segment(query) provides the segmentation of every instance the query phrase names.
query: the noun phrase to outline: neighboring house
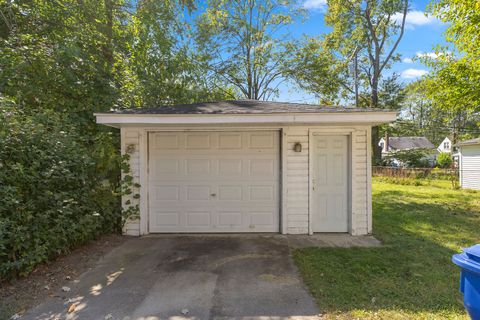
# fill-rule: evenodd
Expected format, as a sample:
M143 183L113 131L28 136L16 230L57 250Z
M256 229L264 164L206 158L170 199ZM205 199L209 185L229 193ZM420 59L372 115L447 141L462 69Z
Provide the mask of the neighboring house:
M390 137L386 136L385 138L381 138L378 145L382 148L382 158L389 157L393 163L397 166L403 166L403 163L394 157L395 152L401 151L416 150L423 150L426 154L426 160L432 165L435 163L437 151L435 146L425 137ZM388 143L386 143L386 139L388 139Z
M465 189L473 189L480 190L480 138L473 139L464 141L457 143L459 160L459 178L461 187Z
M124 233L130 235L143 235L151 233L218 233L241 232L272 232L286 234L311 234L315 232L347 232L353 235L364 235L372 232L371 173L371 127L396 120L397 113L383 110L330 107L302 104L241 100L161 107L150 109L122 110L95 114L98 123L120 128L122 153L130 153L131 174L141 186L138 191L140 198L124 196L123 203L130 200L132 205L139 205L139 219L131 219L125 224Z
M451 139L448 138L450 137L445 137L445 138L440 144L437 148L438 153L439 152L448 153L452 153L453 149L453 145Z

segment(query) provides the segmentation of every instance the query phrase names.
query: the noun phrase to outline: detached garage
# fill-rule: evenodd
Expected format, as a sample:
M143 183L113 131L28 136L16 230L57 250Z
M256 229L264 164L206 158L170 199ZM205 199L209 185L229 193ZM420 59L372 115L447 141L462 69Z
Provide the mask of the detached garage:
M130 235L143 235L151 233L225 233L268 232L288 234L311 234L317 232L339 232L362 236L371 232L371 175L370 136L371 126L396 120L396 112L370 109L339 108L302 104L242 100L159 107L152 109L134 109L95 114L98 123L120 128L122 152L130 154L131 169L135 182L140 184L140 199L122 199L140 206L140 217L125 223L124 233Z
M480 138L475 138L477 139L473 139L460 142L457 144L458 148L459 164L459 178L460 184L463 189L469 189L480 190Z

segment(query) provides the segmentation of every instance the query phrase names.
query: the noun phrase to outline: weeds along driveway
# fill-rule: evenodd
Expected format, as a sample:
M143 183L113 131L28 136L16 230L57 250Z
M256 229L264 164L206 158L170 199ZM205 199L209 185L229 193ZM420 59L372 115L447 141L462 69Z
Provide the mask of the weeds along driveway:
M189 319L266 319L317 319L318 310L313 299L305 288L290 257L287 240L281 237L203 236L162 236L130 239L104 257L94 269L81 276L76 283L72 283L70 292L60 292L58 297L51 298L41 305L27 312L21 319L120 319L124 320Z

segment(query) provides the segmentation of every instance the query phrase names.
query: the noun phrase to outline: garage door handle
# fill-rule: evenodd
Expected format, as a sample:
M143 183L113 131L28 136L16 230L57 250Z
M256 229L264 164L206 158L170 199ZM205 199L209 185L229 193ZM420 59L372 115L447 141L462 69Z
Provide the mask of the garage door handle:
M212 193L211 196L214 197L217 195L214 193Z

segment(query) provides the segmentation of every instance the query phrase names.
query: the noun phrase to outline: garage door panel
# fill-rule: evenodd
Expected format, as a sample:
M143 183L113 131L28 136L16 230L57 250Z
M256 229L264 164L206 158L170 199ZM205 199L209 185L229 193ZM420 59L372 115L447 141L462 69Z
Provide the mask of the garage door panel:
M241 201L243 192L242 189L243 189L242 185L220 185L218 189L219 190L218 195L218 200L221 201Z
M253 211L248 214L250 222L250 226L251 228L255 226L270 226L274 223L273 218L273 212L271 211Z
M270 202L274 200L275 189L274 186L264 186L261 185L257 186L251 186L247 189L249 189L250 200L257 201L266 201Z
M273 159L252 159L254 160L249 160L249 174L252 176L268 176L275 175L275 160Z
M243 223L243 213L241 212L228 212L220 211L218 214L218 226L221 227L242 227Z
M190 149L209 149L212 147L212 143L211 139L213 138L211 134L209 133L189 133L185 134L185 141L186 141L185 145L187 150Z
M198 212L192 211L194 212L187 212L186 215L186 225L190 227L206 227L211 226L212 217L212 213L211 212L203 211Z
M180 217L180 213L178 212L161 212L157 211L154 215L154 219L155 220L151 221L151 225L153 225L153 227L159 226L163 226L170 227L174 226L176 227L180 225L181 218Z
M249 148L252 149L274 149L276 144L275 138L276 134L273 132L260 132L256 133L253 133L249 134Z
M150 186L149 209L149 232L279 232L279 132L265 132L178 132L154 133L149 136L149 182Z
M178 186L174 186L169 185L165 186L157 186L154 188L155 192L154 193L156 202L157 201L176 201L180 200L180 187Z
M178 133L170 133L168 134L154 134L153 136L155 143L154 141L153 148L155 150L160 150L179 149L180 147L180 140L181 138Z
M209 159L186 159L185 162L185 174L190 175L188 176L195 175L209 175L211 172L211 160Z
M153 162L152 171L152 176L155 177L161 175L161 176L166 175L175 175L180 173L180 160L176 159L158 159L154 161Z
M242 133L219 133L218 136L218 149L221 150L236 150L234 149L241 150L243 146L243 144Z
M221 159L219 160L218 161L218 169L217 174L220 176L241 176L243 171L243 163L242 159Z
M196 200L210 200L212 192L211 187L208 185L198 186L200 185L196 185L192 186L187 186L186 191L186 199L187 201Z

